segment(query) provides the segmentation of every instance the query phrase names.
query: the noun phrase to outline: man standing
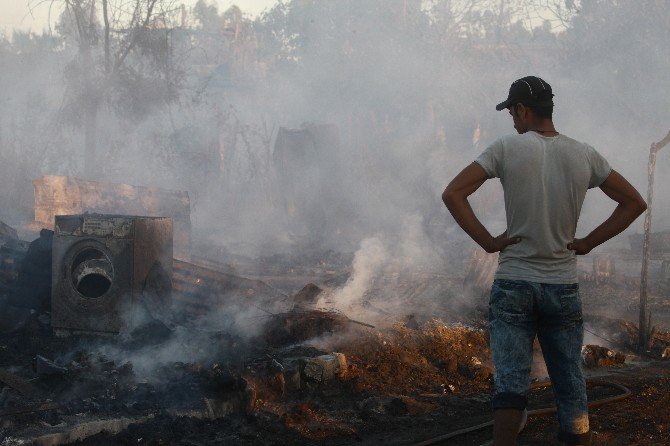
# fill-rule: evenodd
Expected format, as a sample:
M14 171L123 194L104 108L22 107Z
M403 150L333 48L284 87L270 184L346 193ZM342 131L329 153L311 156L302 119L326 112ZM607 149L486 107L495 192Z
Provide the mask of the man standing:
M558 412L560 442L573 445L589 445L590 437L585 383L581 361L583 326L581 303L577 282L576 255L583 255L627 228L646 208L646 203L630 183L610 167L607 161L590 146L558 133L552 121L553 96L551 86L539 77L527 76L512 83L507 100L495 106L497 110L508 109L518 135L508 135L496 140L471 164L465 168L449 183L441 197L456 221L470 237L489 253L500 252L498 267L490 296L489 309L490 344L495 368L495 392L492 402L494 413L494 446L514 445L525 415L529 386L534 337L538 337L552 384ZM475 215L467 199L489 178L499 178L503 186L507 227L506 232L496 237L492 236ZM587 189L597 187L618 204L610 217L582 239L575 238L576 226Z

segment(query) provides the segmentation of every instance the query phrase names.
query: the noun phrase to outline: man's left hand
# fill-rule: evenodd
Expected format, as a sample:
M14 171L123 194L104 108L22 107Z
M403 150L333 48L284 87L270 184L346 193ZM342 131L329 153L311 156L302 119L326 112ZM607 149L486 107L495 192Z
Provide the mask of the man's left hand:
M593 249L588 242L584 239L580 239L576 238L570 244L569 242L566 249L574 251L576 255L584 255L589 253Z

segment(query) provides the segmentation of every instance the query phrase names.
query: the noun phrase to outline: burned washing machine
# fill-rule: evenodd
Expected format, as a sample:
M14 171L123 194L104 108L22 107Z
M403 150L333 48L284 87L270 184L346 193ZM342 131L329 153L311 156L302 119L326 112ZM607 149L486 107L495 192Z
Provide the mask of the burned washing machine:
M117 333L123 329L132 329L137 321L133 320L136 304L140 304L152 314L159 317L168 312L171 304L171 291L173 244L172 219L165 217L146 217L88 214L55 217L55 232L53 240L52 275L52 326L59 333L75 331Z

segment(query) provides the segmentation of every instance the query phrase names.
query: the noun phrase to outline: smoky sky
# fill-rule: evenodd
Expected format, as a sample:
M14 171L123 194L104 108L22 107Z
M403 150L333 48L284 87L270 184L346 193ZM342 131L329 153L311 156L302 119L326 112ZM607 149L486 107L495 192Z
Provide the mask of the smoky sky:
M465 239L441 205L439 195L449 180L497 137L513 131L510 116L493 108L505 98L511 81L526 75L538 75L552 84L555 95L555 121L558 131L595 147L646 196L648 146L666 135L670 121L665 75L670 61L666 42L670 7L663 2L582 2L570 9L561 1L563 25L551 31L558 19L530 28L520 20L533 2L511 2L502 10L496 2L472 1L472 10L444 1L290 1L280 3L255 19L242 18L235 22L228 10L210 10L209 23L191 7L183 29L178 15L166 23L172 86L150 81L128 89L120 78L107 89L97 116L98 169L94 174L84 168L84 139L81 112L66 105L85 87L71 79L79 48L73 36L56 25L52 35L15 35L0 46L0 146L3 168L0 192L0 218L17 225L32 219L32 179L45 174L70 175L90 179L189 191L195 236L247 255L311 248L355 252L363 240L382 234L400 240L409 220L419 225L439 259L452 255L454 242ZM279 168L275 157L276 140L281 128L310 132L323 127L334 129L337 138L313 144L314 152L305 154L292 169ZM500 184L492 181L473 197L476 212L494 232L505 228ZM653 229L664 230L669 216L667 190L670 153L659 152ZM582 236L608 215L615 205L596 189L588 193L577 233ZM149 69L146 55L138 51L130 56L128 65L141 74ZM94 47L94 72L100 69L101 48L99 39ZM613 241L613 245L628 247L625 235ZM631 230L641 231L641 218Z

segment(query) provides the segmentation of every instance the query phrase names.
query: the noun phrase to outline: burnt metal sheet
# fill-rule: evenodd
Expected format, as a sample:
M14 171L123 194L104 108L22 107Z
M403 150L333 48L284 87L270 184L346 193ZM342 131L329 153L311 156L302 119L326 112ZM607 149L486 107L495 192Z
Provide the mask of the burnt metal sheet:
M262 281L243 277L225 272L218 271L209 267L173 259L173 304L181 310L182 317L186 318L208 314L215 309L224 307L231 304L252 301L256 305L274 304L288 296Z
M119 216L109 216L101 214L92 214L88 215L58 216L55 226L55 232L61 235L84 236L98 237L129 238L133 237L134 222L133 217Z

